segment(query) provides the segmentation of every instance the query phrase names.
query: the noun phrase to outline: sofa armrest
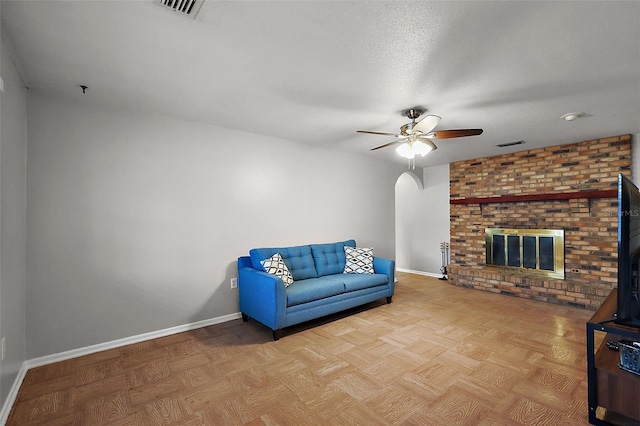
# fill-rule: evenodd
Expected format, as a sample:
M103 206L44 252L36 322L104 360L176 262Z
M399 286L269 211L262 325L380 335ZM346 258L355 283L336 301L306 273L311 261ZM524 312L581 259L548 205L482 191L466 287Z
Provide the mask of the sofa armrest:
M260 322L269 327L273 330L277 330L284 327L284 323L286 306L286 294L284 284L281 278L275 276L249 267L240 267L238 270L238 283L240 312Z
M374 256L373 262L374 264L374 272L378 274L386 274L389 278L389 284L393 293L394 288L395 274L395 261L390 259L382 258Z

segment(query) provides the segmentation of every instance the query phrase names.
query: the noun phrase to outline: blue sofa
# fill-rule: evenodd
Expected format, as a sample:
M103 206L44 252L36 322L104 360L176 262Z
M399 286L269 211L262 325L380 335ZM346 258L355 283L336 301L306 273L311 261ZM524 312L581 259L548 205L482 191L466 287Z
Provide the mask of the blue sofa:
M272 329L274 340L278 340L283 328L365 304L385 297L387 303L391 303L394 290L395 261L377 257L373 257L374 274L343 274L346 259L343 246L356 247L355 239L341 242L276 248L257 248L250 250L250 256L238 257L238 282L240 311L245 322L250 317ZM274 255L279 252L293 277L293 283L286 288L281 278L265 272L260 262Z

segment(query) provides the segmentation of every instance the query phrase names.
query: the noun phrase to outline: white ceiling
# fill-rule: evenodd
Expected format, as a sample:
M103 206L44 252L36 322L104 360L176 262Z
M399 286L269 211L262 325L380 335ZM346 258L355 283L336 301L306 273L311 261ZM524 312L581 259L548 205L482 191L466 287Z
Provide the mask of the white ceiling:
M399 114L408 107L420 106L443 117L437 129L484 128L484 135L435 141L439 149L416 161L417 166L431 166L460 160L627 133L640 134L640 2L594 1L525 2L449 1L392 2L374 1L205 1L195 20L182 17L150 0L126 1L3 1L1 6L3 35L12 47L26 86L62 96L83 98L120 107L152 111L275 137L359 153L376 158L405 162L391 148L370 152L370 148L394 140L390 137L356 134L356 129L395 132L409 120ZM561 121L560 116L573 111L587 114L574 122ZM494 145L522 139L527 144L500 149ZM90 86L84 96L80 84Z

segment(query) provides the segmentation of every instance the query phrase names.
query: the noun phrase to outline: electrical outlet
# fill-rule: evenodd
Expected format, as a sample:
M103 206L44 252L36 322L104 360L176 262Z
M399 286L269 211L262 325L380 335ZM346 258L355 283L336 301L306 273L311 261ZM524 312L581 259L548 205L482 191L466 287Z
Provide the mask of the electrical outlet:
M238 288L237 287L237 278L231 278L230 282L231 288L232 289Z
M5 338L4 336L1 340L1 355L0 360L4 360L5 356L5 346L6 348L5 342Z

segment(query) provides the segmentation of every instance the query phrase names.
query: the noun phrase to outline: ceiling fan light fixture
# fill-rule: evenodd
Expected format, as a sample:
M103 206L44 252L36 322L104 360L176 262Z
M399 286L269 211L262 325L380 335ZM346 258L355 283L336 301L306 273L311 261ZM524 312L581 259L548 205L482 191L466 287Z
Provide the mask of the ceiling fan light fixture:
M411 138L413 139L400 145L396 148L396 152L403 157L409 159L413 159L417 154L423 157L438 147L431 141L427 139L423 139Z
M420 140L416 140L418 141L413 142L411 147L413 152L422 156L423 157L427 154L433 150L433 148L424 142Z
M396 152L403 157L407 158L408 159L412 159L414 158L416 154L413 150L411 145L409 142L405 142L396 148Z

